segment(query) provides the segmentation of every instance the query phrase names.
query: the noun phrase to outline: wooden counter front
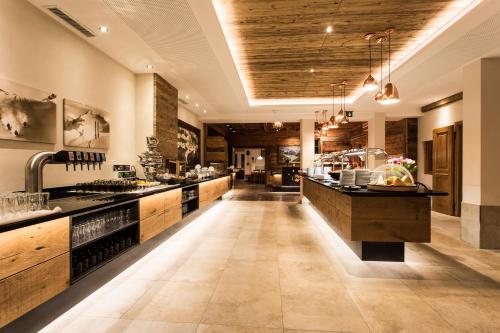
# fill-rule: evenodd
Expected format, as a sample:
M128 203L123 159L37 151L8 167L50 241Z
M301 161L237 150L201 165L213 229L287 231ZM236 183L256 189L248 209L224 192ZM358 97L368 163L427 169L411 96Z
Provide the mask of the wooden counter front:
M229 185L230 177L228 176L205 182L199 184L199 204L200 208L205 206L224 195L229 189Z
M69 287L70 274L69 261L69 217L59 219L0 233L0 282L0 328L41 304Z
M181 189L175 189L169 191L153 195L140 199L140 242L142 243L157 235L182 219L181 194Z
M303 194L317 209L334 229L355 252L363 258L363 245L392 247L399 243L397 247L401 249L401 243L408 242L430 242L431 230L431 202L429 196L393 196L389 197L381 196L359 196L346 194L324 185L303 177Z

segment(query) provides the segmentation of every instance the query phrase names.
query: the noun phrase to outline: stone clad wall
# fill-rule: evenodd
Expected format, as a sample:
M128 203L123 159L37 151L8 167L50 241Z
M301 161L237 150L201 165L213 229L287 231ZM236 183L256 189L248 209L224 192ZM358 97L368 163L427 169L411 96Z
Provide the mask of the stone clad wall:
M159 149L164 158L170 160L177 160L177 144L178 122L178 93L177 89L160 76L158 74L154 74L154 133L159 141Z

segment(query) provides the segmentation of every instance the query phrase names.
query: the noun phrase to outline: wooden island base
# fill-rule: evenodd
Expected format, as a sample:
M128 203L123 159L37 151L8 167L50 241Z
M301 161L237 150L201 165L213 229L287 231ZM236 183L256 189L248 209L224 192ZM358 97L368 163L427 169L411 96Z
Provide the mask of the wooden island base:
M383 193L366 190L349 192L329 186L322 182L303 177L303 194L320 213L336 232L345 242L362 260L377 261L404 261L404 242L418 242L423 243L430 242L431 232L431 202L429 194L423 193Z

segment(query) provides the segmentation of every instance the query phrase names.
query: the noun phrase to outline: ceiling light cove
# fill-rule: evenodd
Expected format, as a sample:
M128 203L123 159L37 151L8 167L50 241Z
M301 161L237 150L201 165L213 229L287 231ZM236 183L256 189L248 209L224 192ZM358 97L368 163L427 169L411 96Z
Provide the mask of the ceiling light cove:
M367 5L368 1L346 1L334 6L331 0L316 0L314 6L304 7L302 1L261 0L245 1L211 0L250 106L309 105L331 105L331 81L349 80L349 85L345 88L346 104L350 104L369 90L374 90L378 83L370 69L369 44L358 31L372 30L377 37L385 32L379 28L389 22L398 29L398 33L392 36L391 55L391 71L395 70L450 26L479 4L482 0L453 0L427 1L387 0ZM382 80L388 75L388 59L384 58L382 65ZM367 26L367 20L359 19L368 14L375 20L371 27ZM379 59L372 58L373 68L380 68ZM331 21L335 19L335 34Z

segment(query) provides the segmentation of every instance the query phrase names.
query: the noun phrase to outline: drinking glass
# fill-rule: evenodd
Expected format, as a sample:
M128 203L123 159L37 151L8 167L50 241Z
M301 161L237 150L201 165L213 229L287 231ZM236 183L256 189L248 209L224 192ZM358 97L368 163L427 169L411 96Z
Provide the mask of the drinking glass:
M49 203L50 193L46 192L41 192L43 193L38 193L38 201L39 209L44 210L50 210Z
M38 193L29 193L28 195L27 193L28 207L28 211L32 212L35 211L39 210L40 206L39 202L39 198Z

